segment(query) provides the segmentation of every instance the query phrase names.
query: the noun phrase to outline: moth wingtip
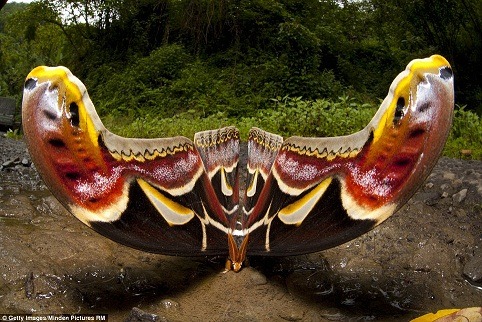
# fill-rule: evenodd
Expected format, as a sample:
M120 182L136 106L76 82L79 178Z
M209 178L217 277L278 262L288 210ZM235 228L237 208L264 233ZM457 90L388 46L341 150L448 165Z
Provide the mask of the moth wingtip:
M429 57L430 60L435 64L443 66L447 66L450 67L450 63L448 62L446 58L441 55L437 54L434 54Z
M410 62L407 66L406 70L410 75L414 75L423 74L427 72L436 74L440 74L441 78L447 79L452 76L452 69L450 64L446 58L438 54L434 54L429 57L420 59L415 59Z
M72 73L67 67L63 66L50 66L40 65L42 66L38 66L31 70L29 74L27 75L26 79L33 78L39 78L48 77L53 75L67 77L70 75L74 75Z

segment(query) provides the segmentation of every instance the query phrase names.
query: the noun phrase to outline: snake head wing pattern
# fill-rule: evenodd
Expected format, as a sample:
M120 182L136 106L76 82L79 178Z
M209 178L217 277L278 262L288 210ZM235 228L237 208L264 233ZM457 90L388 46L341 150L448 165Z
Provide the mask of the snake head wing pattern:
M412 196L428 175L438 159L448 135L452 120L454 103L453 76L450 66L443 57L436 55L429 58L414 60L407 67L393 82L387 95L377 113L364 129L351 135L339 137L317 138L291 137L271 148L277 151L269 174L265 178L258 202L243 214L245 234L250 235L249 253L254 254L269 253L273 255L297 254L317 251L341 244L368 231L388 218ZM266 138L272 139L273 135L255 130L250 137L249 145L268 146Z
M199 134L195 143L184 137L153 139L129 139L120 137L106 130L98 116L83 84L65 68L38 67L30 73L25 84L22 113L25 137L33 161L46 184L63 205L81 221L100 233L120 243L147 251L176 255L191 255L201 251L207 254L227 254L225 235L230 230L234 215L223 208L209 177L216 169L206 168L203 162L207 149L202 141L216 142L216 149L225 149L238 142L238 131L232 127ZM225 168L236 169L237 155L236 149L230 149L232 158L222 155ZM211 154L206 165L216 163L221 154Z

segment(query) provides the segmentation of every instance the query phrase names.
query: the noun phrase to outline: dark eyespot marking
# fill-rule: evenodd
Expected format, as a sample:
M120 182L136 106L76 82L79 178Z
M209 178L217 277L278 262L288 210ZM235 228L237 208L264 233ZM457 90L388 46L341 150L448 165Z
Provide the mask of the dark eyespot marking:
M66 146L64 142L60 139L51 139L47 142L51 145L56 148L61 148Z
M404 111L403 110L405 106L405 100L403 97L399 97L397 101L395 113L393 122L395 123L393 124L398 124L401 119L402 119L404 115Z
M36 87L37 81L37 80L33 78L28 78L30 79L27 79L24 85L24 88L30 90L31 90Z
M64 175L69 179L72 180L76 180L80 178L82 176L77 172L68 172Z
M418 129L414 129L410 131L409 136L411 138L416 138L422 136L425 132L425 130L421 128L416 128Z
M78 105L74 102L70 104L69 108L71 116L70 119L72 126L79 127L80 121L79 116Z
M429 102L425 102L423 103L418 106L417 107L417 111L421 113L425 112L426 111L430 108L430 104Z
M453 72L451 68L449 67L444 67L440 69L440 77L443 79L449 79L453 76Z
M57 115L52 112L48 110L44 110L43 112L44 114L48 119L53 121L57 119Z
M393 162L393 166L400 168L404 168L411 164L411 160L408 158L399 158Z

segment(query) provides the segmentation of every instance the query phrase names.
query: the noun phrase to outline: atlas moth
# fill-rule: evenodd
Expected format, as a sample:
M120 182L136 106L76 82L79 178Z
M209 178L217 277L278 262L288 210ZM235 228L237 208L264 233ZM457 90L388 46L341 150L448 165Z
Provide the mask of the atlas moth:
M248 156L246 162L240 162L240 133L234 126L196 133L193 140L180 136L156 139L126 138L113 134L104 127L82 82L65 67L37 67L25 79L22 113L25 137L33 162L49 189L72 214L95 231L119 243L148 252L182 256L205 255L225 255L229 258L227 268L239 271L247 255L285 256L319 251L339 245L365 233L384 221L404 205L430 173L443 149L451 125L454 103L453 74L449 63L441 56L435 55L428 58L414 60L396 77L379 109L365 128L351 135L335 137L293 137L285 138L253 127L248 134ZM245 171L247 181L240 183L240 171ZM245 163L247 168L239 169Z

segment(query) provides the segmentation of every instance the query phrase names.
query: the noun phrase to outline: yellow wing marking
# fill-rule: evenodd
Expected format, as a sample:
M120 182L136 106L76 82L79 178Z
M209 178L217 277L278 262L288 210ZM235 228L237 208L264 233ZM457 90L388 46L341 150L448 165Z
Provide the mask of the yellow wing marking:
M415 100L415 97L410 97L410 93L416 93L416 87L420 82L424 74L430 73L435 74L439 73L440 68L450 66L446 59L439 55L435 55L424 59L415 59L408 65L404 73L400 74L401 78L400 79L396 78L392 84L390 91L393 92L393 96L389 106L381 118L379 123L374 132L374 143L381 138L386 127L391 125L395 116L395 111L398 98L403 97L405 100L406 104L410 104L410 102Z
M446 309L440 310L435 313L429 313L414 319L410 322L424 322L447 321L462 321L473 322L482 321L482 307L469 307L462 309Z
M257 187L257 183L259 172L260 171L256 169L254 172L252 181L251 183L246 190L246 193L247 197L253 197L256 193Z
M113 158L114 158L118 161L122 161L121 160L129 162L135 160L140 162L144 162L147 160L153 160L157 158L162 158L168 155L174 155L179 152L186 152L193 149L192 145L186 144L181 144L178 146L174 146L166 148L162 148L161 150L157 150L151 151L145 150L144 154L140 153L135 153L129 150L127 155L125 151L117 152L119 151L113 151L109 150L109 152Z
M231 126L232 127L227 127L217 130L211 130L195 133L195 143L198 148L207 148L219 145L230 140L235 139L239 139L239 132L236 128Z
M248 136L248 141L253 141L269 150L273 151L277 151L281 148L283 139L282 137L275 134L270 133L255 127L250 129Z
M286 150L302 155L310 156L318 158L326 158L329 162L337 157L346 158L352 158L356 156L359 152L359 150L355 148L353 149L348 147L344 152L341 147L338 151L329 151L325 148L320 152L318 148L312 149L312 147L306 146L297 146L290 143L286 143L282 148L282 150Z
M327 178L319 184L307 194L302 198L294 202L280 210L278 214L279 218L283 223L288 224L294 224L299 226L312 210L326 190L332 181L332 178Z
M37 79L37 83L50 82L50 90L58 89L58 106L69 109L71 103L77 104L79 112L79 127L87 133L90 140L96 148L98 145L98 131L87 111L83 98L86 91L84 86L71 80L70 75L72 75L68 69L61 67L51 67L39 66L32 70L27 77Z
M188 223L195 215L193 211L168 198L165 196L151 185L145 181L141 179L136 179L139 185L154 206L170 226L177 225L182 225Z
M232 196L233 194L233 189L228 181L228 180L225 168L223 167L221 167L221 187L222 193L226 196Z

